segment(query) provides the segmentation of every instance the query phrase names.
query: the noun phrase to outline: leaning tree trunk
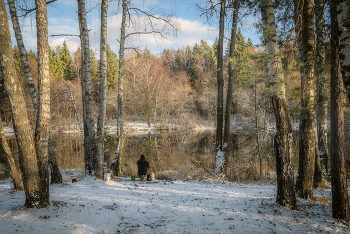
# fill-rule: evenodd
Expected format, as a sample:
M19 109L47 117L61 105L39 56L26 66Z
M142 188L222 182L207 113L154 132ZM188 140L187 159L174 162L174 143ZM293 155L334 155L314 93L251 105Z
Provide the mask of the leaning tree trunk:
M344 86L348 100L350 101L350 45L349 47L350 41L350 0L338 0L337 13L338 27L340 32L339 39L339 56L341 67L341 71L342 77L344 84Z
M234 0L234 10L232 26L231 31L231 39L230 44L229 59L229 63L228 67L229 73L228 83L227 94L226 102L225 117L224 134L223 143L223 148L225 155L225 161L227 165L228 160L228 156L230 147L231 137L231 114L233 99L233 85L234 73L233 60L235 52L236 34L237 29L238 9L238 0ZM227 172L227 167L225 167L225 172Z
M291 163L294 154L293 149L293 134L288 105L285 96L285 88L281 57L279 54L279 48L277 42L277 35L275 21L273 4L272 0L261 0L260 2L265 41L265 49L267 56L267 66L273 105L275 114L277 131L275 139L277 172L277 203L291 207L292 209L296 209L296 200L294 186L294 174Z
M37 117L35 135L35 143L40 179L40 202L42 207L49 205L49 184L48 161L48 154L49 156L48 145L50 122L51 117L50 110L50 88L49 65L49 53L48 34L47 7L46 0L35 0L36 10L37 41L38 55L38 82L39 104L39 111Z
M344 155L345 155L344 146L345 141L344 136L344 91L344 86L341 75L340 57L341 57L339 42L339 37L340 31L337 27L337 1L331 1L331 13L330 11L331 19L331 145L330 149L332 180L331 178L332 188L332 217L338 219L343 219L347 221L349 220L349 202L347 188L347 180Z
M102 179L103 177L103 171L104 149L104 133L106 114L106 84L107 62L107 18L108 0L102 0L101 9L101 33L100 56L100 77L99 92L100 94L99 113L97 125L97 143L98 159L96 173L96 177Z
M2 148L5 155L7 159L11 172L11 176L13 181L15 191L16 190L23 190L22 184L20 171L17 168L10 148L7 142L6 138L4 134L2 122L0 124L0 147ZM0 71L2 71L1 60L0 61ZM1 111L0 113L0 120L2 120Z
M32 133L25 103L23 90L17 78L12 52L12 46L7 14L4 1L0 1L0 47L0 59L3 63L3 74L4 86L8 96L13 118L15 128L15 132L21 157L21 165L23 176L23 181L26 197L25 207L34 207L40 205L40 201L39 175L36 154L34 147L34 139Z
M27 57L27 52L24 45L21 31L14 2L14 0L8 1L11 17L12 22L19 51L22 67L29 93L31 98L35 113L35 116L37 116L39 111L39 104L38 95L35 87L30 68ZM49 162L51 170L51 183L62 183L62 176L60 172L52 142L50 137L48 142L49 152Z
M299 165L296 186L296 193L302 198L313 198L313 188L315 165L315 148L316 144L315 127L315 114L315 85L314 62L314 58L313 54L314 50L314 38L313 1L309 0L305 0L304 2L302 14L302 39L301 43L302 65L301 69L303 74L301 82L301 117L299 129L300 133L299 144Z
M327 109L328 103L327 90L326 92L327 82L327 78L325 72L325 54L326 56L325 48L326 44L325 39L325 31L324 8L324 0L317 0L316 3L315 16L316 14L316 47L316 62L317 84L317 91L318 93L317 98L318 102L317 123L318 145L319 151L319 155L321 159L321 165L323 164L324 169L328 174L328 163L329 159L328 144L328 128L327 119L328 113Z
M219 30L219 37L217 49L217 85L218 89L217 100L217 108L216 131L216 161L215 176L221 176L225 169L225 156L223 151L223 90L224 86L223 73L223 48L224 26L225 10L225 6L226 0L221 0L220 18L219 25L220 23Z
M85 133L84 142L84 149L85 171L85 175L94 175L96 168L97 160L95 142L95 122L93 116L92 108L91 85L91 67L90 56L89 39L86 18L85 0L78 0L79 10L79 17L81 28L81 39L83 42L84 60L84 91L83 97L85 104L85 113L86 123L84 123L84 135Z
M113 160L112 159L111 168L115 176L120 176L121 172L121 154L123 143L123 98L124 94L123 89L124 77L125 73L124 68L125 36L126 19L127 9L127 1L123 0L122 6L123 10L121 28L120 44L119 57L119 64L118 87L118 102L117 125L117 141L118 141Z

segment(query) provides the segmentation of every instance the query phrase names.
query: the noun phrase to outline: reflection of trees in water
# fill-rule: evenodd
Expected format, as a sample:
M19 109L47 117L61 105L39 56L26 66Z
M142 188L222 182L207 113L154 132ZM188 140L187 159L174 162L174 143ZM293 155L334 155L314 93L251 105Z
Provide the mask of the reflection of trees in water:
M137 167L136 163L142 153L145 155L150 164L151 169L155 172L170 171L175 171L180 178L184 178L190 176L195 179L206 178L212 176L215 165L215 133L211 132L206 132L181 131L177 132L162 132L140 135L132 135L126 136L122 166L122 171L124 176L137 175ZM252 132L245 134L232 134L230 146L232 149L227 162L228 170L228 180L241 182L254 180L259 178L259 160L256 141L256 136ZM60 169L84 169L84 160L82 144L79 135L55 134L53 137L53 142L57 157L58 162ZM266 176L275 171L275 157L273 143L273 135L261 134L261 147L263 158L263 172ZM18 156L17 145L15 139L11 138L9 143L18 166ZM293 166L296 171L298 164L297 144L293 162ZM4 156L0 151L0 163L6 163ZM298 144L298 132L294 133L294 142ZM113 147L107 146L110 150L110 152L114 152ZM345 146L349 149L349 142Z
M60 169L75 169L84 170L84 163L83 150L80 136L78 135L60 134L56 134L52 136L53 146L55 150L57 161ZM8 141L15 160L17 166L19 167L18 154L18 150L16 140L15 138L9 138ZM0 151L0 162L7 162L3 160L3 155Z
M184 178L190 176L193 178L203 178L213 175L215 164L215 134L211 132L198 133L186 131L183 132L150 134L141 136L129 136L124 151L123 172L126 176L135 175L137 172L136 162L139 158L141 154L144 154L149 162L151 167L154 172L169 171L176 171L180 178ZM228 167L227 176L229 180L243 182L249 180L254 180L259 178L259 169L260 167L255 134L250 133L248 134L232 134L230 147L232 147L231 154L227 163ZM272 172L275 172L275 162L273 144L273 136L261 134L261 148L263 156L263 172L268 175Z
M151 168L154 172L169 171L177 171L180 177L195 176L200 172L202 174L210 174L214 167L215 158L214 147L209 143L214 143L215 139L213 133L203 133L183 132L169 133L163 133L151 134L140 136L131 136L127 137L124 151L123 172L126 176L137 174L137 169L136 162L142 153L150 163Z

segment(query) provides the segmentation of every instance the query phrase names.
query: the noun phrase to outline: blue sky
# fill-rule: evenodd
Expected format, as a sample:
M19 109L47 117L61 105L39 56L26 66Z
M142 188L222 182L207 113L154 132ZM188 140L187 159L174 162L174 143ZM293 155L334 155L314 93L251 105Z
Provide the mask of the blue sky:
M132 0L133 4L142 9L152 9L156 10L163 9L164 12L173 13L175 19L180 29L176 36L169 40L159 40L150 35L146 35L138 37L133 37L128 39L128 46L137 47L141 49L148 48L154 53L158 53L166 48L171 49L177 49L189 45L191 48L202 39L208 42L211 46L218 34L218 20L213 20L211 24L207 24L205 18L199 16L200 14L195 8L195 3L203 4L204 0ZM48 5L49 37L49 43L52 48L62 44L65 39L69 49L72 53L80 46L80 41L78 37L72 36L68 36L50 37L50 35L65 34L71 34L75 35L79 34L79 29L77 11L77 0L59 0ZM109 2L108 18L107 42L117 54L119 50L119 44L117 40L120 36L121 12L118 6L118 1L114 0ZM86 0L86 9L90 11L87 15L88 27L91 30L89 34L90 38L90 46L96 53L99 49L100 21L100 1L96 0ZM21 17L20 22L26 48L36 51L36 39L35 12L25 18ZM259 43L257 32L253 25L256 19L248 17L239 25L246 38L250 37L255 45ZM15 45L14 33L12 31L13 41L13 45ZM31 2L32 7L34 7L34 1ZM12 26L10 21L10 28Z

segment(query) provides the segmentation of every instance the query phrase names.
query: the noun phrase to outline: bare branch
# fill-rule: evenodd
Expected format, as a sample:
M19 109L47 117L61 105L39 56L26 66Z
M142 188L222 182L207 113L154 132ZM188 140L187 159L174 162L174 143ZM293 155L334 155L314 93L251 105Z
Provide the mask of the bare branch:
M20 10L25 12L24 15L18 16L21 17L25 17L30 13L36 10L36 8L31 9L27 10L29 9L25 9L21 7L19 7ZM53 0L46 2L47 5L51 3L58 1L56 0Z
M59 34L55 35L50 35L50 37L63 36L75 36L80 37L80 35L70 34Z

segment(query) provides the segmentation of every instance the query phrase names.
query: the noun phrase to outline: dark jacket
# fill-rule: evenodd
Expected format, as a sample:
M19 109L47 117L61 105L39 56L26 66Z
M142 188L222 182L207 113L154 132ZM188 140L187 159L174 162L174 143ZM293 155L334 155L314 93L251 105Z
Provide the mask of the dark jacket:
M141 155L141 158L137 161L138 169L138 175L146 175L149 167L149 162L145 160L145 159L144 155L143 158Z

